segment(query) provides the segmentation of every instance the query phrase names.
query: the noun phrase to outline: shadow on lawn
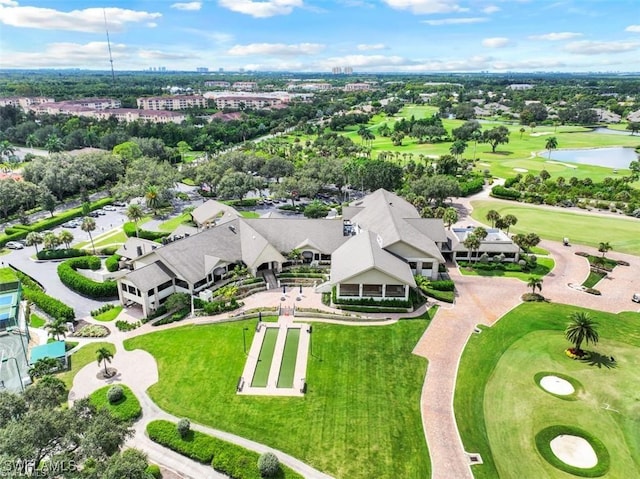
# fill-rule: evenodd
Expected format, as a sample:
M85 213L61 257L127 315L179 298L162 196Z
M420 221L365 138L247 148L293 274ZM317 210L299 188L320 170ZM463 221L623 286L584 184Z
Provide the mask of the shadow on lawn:
M596 352L590 351L586 357L580 360L590 366L595 366L599 368L605 367L609 369L617 368L617 363L613 356L607 356Z

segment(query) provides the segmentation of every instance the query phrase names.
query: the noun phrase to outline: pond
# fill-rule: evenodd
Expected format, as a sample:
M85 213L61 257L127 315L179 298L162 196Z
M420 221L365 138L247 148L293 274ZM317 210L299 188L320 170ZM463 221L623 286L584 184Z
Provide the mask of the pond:
M611 129L607 127L596 127L591 130L591 132L596 133L603 134L607 134L622 135L631 136L631 132L628 130L619 130Z
M617 169L624 169L628 168L631 162L639 159L633 148L613 147L608 148L580 149L567 149L552 151L550 158L555 161L576 163L607 167Z

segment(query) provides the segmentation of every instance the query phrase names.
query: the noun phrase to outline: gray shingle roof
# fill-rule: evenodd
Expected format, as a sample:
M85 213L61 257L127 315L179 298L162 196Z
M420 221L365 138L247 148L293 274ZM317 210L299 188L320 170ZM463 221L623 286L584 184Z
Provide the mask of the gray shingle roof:
M175 277L174 273L161 262L157 261L128 273L126 276L126 280L132 283L141 291L146 292L170 280Z
M415 281L408 264L381 248L375 233L363 230L360 234L351 237L348 241L335 251L332 257L331 274L331 282L335 284L346 281L357 275L373 269L380 271L389 276L394 278L402 283L415 287Z
M152 251L160 246L158 243L144 239L135 237L130 237L116 252L116 254L128 259L134 259ZM142 248L140 254L138 254L138 247Z
M285 253L295 249L308 239L324 254L330 254L346 241L348 237L343 236L343 225L341 220L319 219L281 218L258 218L243 220L258 232L274 246L277 251Z
M211 222L219 216L225 216L229 215L230 218L234 218L238 216L236 209L214 200L209 200L204 203L193 210L192 215L195 222L200 225Z

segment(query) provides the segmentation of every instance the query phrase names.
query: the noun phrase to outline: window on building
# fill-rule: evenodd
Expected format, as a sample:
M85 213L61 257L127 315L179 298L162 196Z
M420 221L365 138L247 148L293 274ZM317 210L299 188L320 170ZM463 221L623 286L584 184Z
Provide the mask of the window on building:
M380 284L364 284L363 287L363 297L381 297L382 295L382 285Z
M385 295L387 297L404 297L405 295L405 286L403 285L398 285L388 284L387 286L386 284Z
M176 279L175 282L176 286L187 290L189 289L189 284L185 281L181 279Z
M339 296L359 296L359 284L345 284L341 283L339 286Z

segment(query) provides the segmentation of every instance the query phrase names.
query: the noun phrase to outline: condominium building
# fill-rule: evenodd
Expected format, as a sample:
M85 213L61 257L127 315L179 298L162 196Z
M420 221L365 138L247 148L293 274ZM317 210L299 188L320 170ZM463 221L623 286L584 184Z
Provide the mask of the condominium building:
M356 91L369 91L373 88L372 87L369 83L349 83L345 85L344 90L345 92Z
M223 89L227 89L231 87L231 86L230 82L224 81L205 81L204 84L205 87L218 88Z
M10 97L0 98L0 106L11 106L20 107L25 109L33 105L38 105L44 103L50 103L55 102L55 99L51 97L19 97Z
M207 108L207 101L205 97L193 95L179 95L177 96L145 97L137 99L137 105L139 109L150 110L179 110L191 108Z
M255 82L248 82L241 81L237 82L234 82L232 86L233 91L234 90L241 91L253 91L257 90L257 83Z

